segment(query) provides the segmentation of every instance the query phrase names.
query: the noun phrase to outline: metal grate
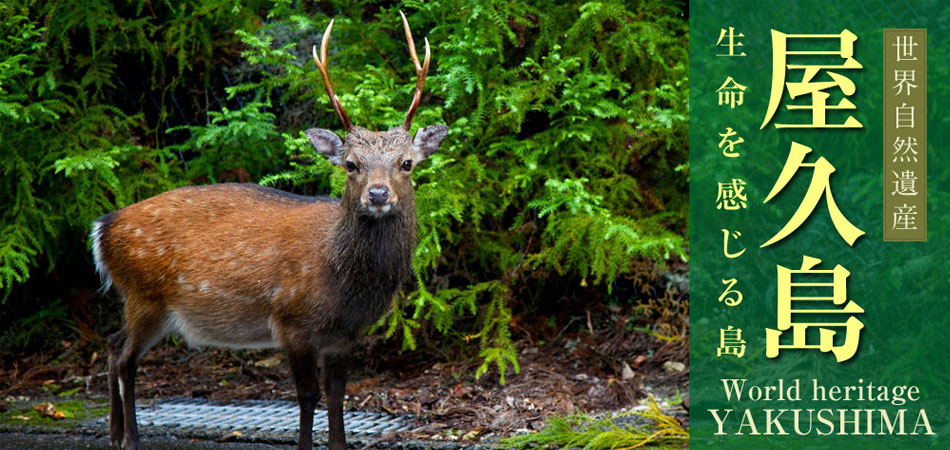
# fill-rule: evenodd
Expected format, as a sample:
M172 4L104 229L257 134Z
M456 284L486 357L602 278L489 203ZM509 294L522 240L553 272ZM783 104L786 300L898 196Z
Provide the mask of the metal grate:
M296 402L284 401L268 401L252 400L227 404L216 404L202 399L164 399L146 406L140 405L137 409L137 419L140 426L163 427L190 430L240 431L246 434L261 433L265 434L296 433L299 425L299 410ZM410 417L364 412L344 412L345 429L348 434L359 435L374 435L410 429ZM325 433L327 429L327 413L323 410L316 410L314 418L314 432Z

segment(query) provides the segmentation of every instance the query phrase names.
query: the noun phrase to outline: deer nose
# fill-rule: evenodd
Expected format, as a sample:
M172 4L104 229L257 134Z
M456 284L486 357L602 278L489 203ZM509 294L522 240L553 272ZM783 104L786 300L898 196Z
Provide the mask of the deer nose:
M368 199L371 204L376 205L382 205L388 202L390 195L389 190L386 186L382 185L377 185L369 188L368 193Z

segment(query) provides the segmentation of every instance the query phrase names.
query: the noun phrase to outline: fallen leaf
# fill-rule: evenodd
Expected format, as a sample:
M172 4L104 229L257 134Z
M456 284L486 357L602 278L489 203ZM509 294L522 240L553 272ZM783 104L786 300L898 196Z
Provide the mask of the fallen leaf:
M646 359L644 355L639 355L634 358L633 363L633 368L639 367L645 360Z
M220 443L225 442L230 442L234 441L237 437L243 436L242 432L237 431L233 431L216 440Z
M569 415L575 413L576 409L574 403L570 400L566 398L563 398L557 401L557 407L559 411Z
M279 356L275 355L274 356L261 360L254 362L254 366L258 367L267 368L272 368L276 367L280 364L280 360Z
M456 397L461 396L467 394L471 392L471 388L466 387L463 385L459 383L454 386L452 395Z
M55 420L61 420L66 418L66 416L63 412L58 410L51 401L46 403L33 405L33 409L39 413L41 417L46 417L51 418Z
M31 420L32 418L32 417L21 415L16 415L12 416L12 418L20 420Z
M685 370L685 364L681 362L672 361L668 361L663 364L663 368L668 372L672 373L681 372Z
M535 407L534 405L529 398L523 398L523 406L530 411L534 411Z
M481 429L476 428L464 434L461 438L463 440L469 441L473 440L479 436Z

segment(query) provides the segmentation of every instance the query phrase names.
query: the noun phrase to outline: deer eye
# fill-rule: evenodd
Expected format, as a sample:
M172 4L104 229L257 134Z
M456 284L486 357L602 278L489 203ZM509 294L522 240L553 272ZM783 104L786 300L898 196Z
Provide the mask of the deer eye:
M345 166L346 171L349 173L359 173L359 169L357 165L354 162L350 161L346 161Z
M401 169L405 171L410 171L412 168L412 160L407 160L402 163Z

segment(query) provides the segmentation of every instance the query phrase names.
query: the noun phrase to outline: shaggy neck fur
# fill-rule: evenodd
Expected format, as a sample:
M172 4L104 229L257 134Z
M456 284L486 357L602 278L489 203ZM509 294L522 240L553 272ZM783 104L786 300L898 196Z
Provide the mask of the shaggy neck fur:
M400 198L399 202L390 213L380 217L373 216L364 211L359 204L358 196L344 193L341 213L331 244L332 262L343 314L338 315L341 329L355 336L367 326L378 320L389 306L398 289L410 279L412 257L416 244L416 224L414 199L411 194Z

